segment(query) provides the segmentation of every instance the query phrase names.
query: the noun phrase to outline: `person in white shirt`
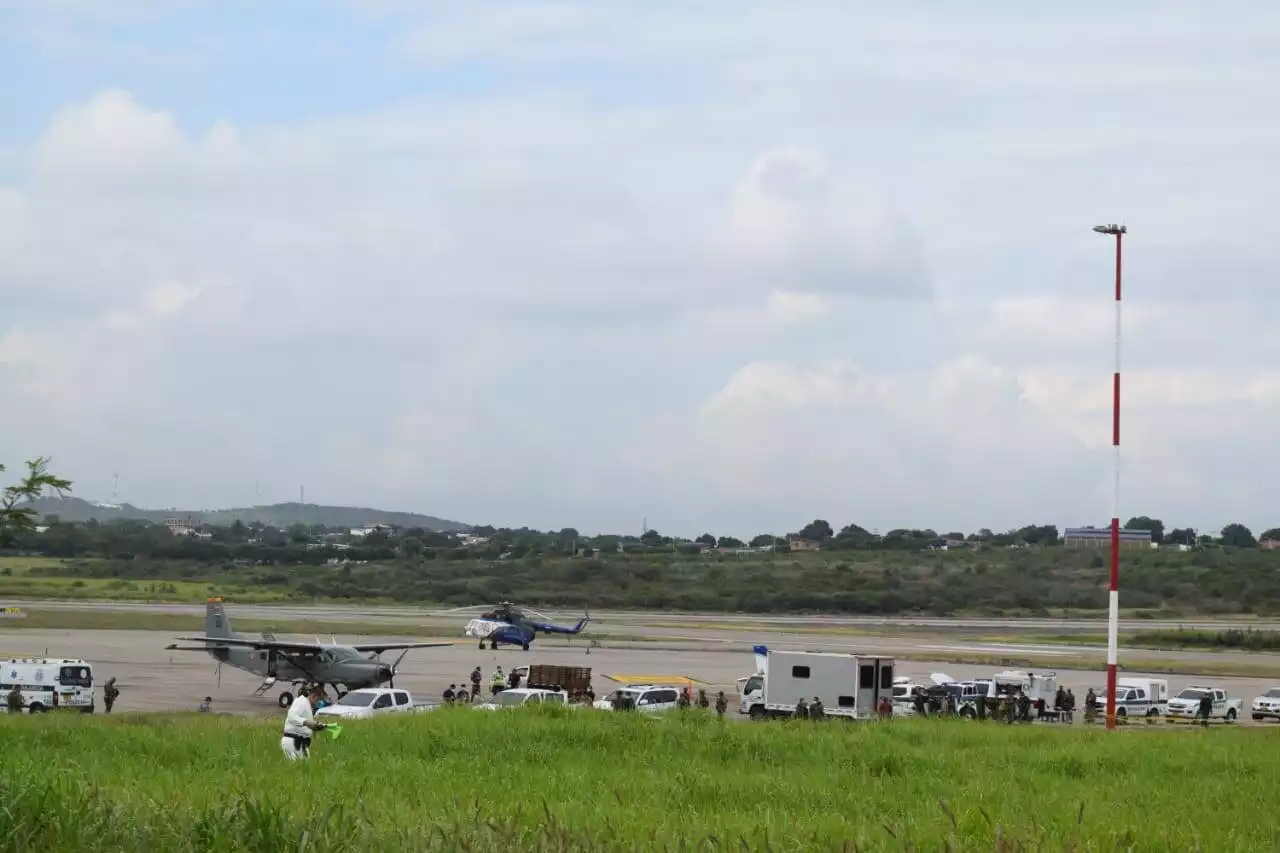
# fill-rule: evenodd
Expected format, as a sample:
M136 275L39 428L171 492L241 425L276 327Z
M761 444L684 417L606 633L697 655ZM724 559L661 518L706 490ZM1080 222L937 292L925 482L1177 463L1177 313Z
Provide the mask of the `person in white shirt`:
M287 713L281 745L283 751L290 760L304 759L308 757L313 731L325 729L325 724L316 721L313 715L313 704L323 696L323 689L316 684L294 700Z

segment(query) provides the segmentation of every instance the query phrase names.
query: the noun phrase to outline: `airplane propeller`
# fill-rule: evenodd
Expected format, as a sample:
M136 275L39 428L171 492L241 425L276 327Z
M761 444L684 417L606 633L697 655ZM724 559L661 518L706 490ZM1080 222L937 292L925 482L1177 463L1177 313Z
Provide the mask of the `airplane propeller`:
M407 654L409 650L407 649L402 651L395 661L391 666L389 684L390 688L395 689L394 680L399 664Z

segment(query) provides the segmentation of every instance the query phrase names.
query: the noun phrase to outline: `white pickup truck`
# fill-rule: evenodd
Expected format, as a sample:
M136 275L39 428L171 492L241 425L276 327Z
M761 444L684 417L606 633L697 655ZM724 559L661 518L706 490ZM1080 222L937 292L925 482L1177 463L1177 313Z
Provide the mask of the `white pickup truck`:
M568 704L568 695L566 691L558 691L540 688L522 688L509 689L499 692L488 701L475 706L475 710L496 710L502 708L554 704L564 706Z
M418 712L434 710L436 706L430 703L415 703L408 691L388 688L365 688L348 692L335 703L322 708L315 713L318 718L333 717L344 719L366 719L386 714Z
M1238 719L1243 709L1243 699L1229 697L1224 689L1203 685L1192 685L1182 690L1174 697L1169 700L1166 715L1169 720L1193 720L1198 717L1201 699L1207 694L1211 699L1210 718L1234 722Z

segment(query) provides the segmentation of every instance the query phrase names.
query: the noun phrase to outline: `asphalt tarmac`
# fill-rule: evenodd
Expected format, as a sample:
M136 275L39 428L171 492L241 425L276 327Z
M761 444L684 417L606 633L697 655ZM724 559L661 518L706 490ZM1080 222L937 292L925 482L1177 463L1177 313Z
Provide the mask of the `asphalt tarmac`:
M619 611L598 611L591 614L594 623L631 628L657 622L709 623L778 630L790 627L828 628L931 629L941 633L963 631L1057 633L1106 633L1106 619L911 617L728 614L724 613L678 613ZM447 610L417 607L317 604L256 605L228 603L228 608L249 618L304 619L375 624L382 622L402 623L450 615L464 622L472 614L466 609ZM1181 629L1216 630L1231 628L1280 631L1280 621L1225 617L1218 620L1165 620L1122 618L1119 623L1120 632ZM26 600L11 603L34 609L91 609L121 612L141 611L203 615L204 604L101 601L48 601ZM571 622L578 614L566 611L555 615ZM469 609L478 612L482 605Z
M604 611L592 614L588 632L607 646L623 645L611 637L644 638L652 651L702 650L749 651L755 645L893 656L906 654L975 655L1016 658L1030 656L1041 659L1093 657L1103 659L1106 650L1104 645L973 641L947 635L974 631L1003 634L1016 638L1018 633L1065 634L1084 631L1105 633L1105 622L1078 620L961 619L794 616L757 616L733 614L694 614ZM423 629L416 637L461 638L461 628L474 613L407 608L341 607L333 605L255 605L226 602L233 628L237 618L292 620L308 619L352 624L353 630L376 631L379 624L421 624ZM1196 663L1231 661L1280 668L1280 655L1261 653L1122 649L1121 657L1176 663L1194 671ZM90 609L114 612L153 612L189 615L202 620L205 604L103 602L24 601L14 603L27 609ZM1133 620L1121 625L1122 630L1210 626L1220 631L1227 623L1180 623ZM573 614L555 614L558 619L572 623Z
M0 630L0 657L52 656L89 659L94 665L98 684L115 675L121 693L115 712L193 710L205 696L211 696L216 711L241 714L282 714L276 704L281 685L259 698L252 695L262 679L224 665L219 673L215 662L202 652L170 652L163 647L173 640L170 632L134 631ZM661 650L639 647L537 646L526 652L509 648L480 651L474 641L460 638L456 646L412 651L402 660L395 685L410 690L418 700L436 701L450 683L462 684L476 665L482 666L486 681L495 666L511 667L531 663L561 664L593 667L593 686L600 696L617 686L609 675L683 676L703 682L710 691L725 690L731 701L731 716L736 716L736 680L755 671L750 644L726 648L673 648ZM1248 702L1275 683L1258 678L1152 675L1169 681L1172 694L1190 684L1209 682ZM993 667L919 661L900 661L897 673L926 679L931 672L942 672L959 679L992 675ZM1106 683L1103 671L1056 670L1061 684L1072 689L1081 700L1089 686L1099 690ZM368 634L340 638L347 643L373 639ZM878 639L860 645L863 654L874 649ZM777 647L808 648L805 644L777 643ZM420 638L390 638L409 642Z

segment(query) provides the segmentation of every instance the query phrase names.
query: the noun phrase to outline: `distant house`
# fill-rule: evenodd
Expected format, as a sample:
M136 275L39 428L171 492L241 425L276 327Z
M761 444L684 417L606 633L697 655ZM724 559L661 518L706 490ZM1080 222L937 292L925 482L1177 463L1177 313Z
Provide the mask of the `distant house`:
M169 518L164 522L171 534L191 536L197 533L197 525L190 519Z
M1280 539L1262 539L1259 543L1259 548L1265 550L1271 550L1280 549Z
M369 523L362 527L358 528L352 528L349 535L362 537L373 533L384 532L390 534L395 528L391 525L376 523Z
M822 544L818 541L789 535L788 539L789 549L794 552L805 551L819 551Z
M1063 533L1063 543L1065 547L1086 548L1109 548L1111 532L1109 528L1090 527L1068 528ZM1121 548L1152 548L1151 530L1120 529L1119 534L1119 544Z

